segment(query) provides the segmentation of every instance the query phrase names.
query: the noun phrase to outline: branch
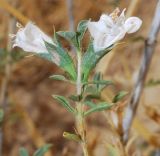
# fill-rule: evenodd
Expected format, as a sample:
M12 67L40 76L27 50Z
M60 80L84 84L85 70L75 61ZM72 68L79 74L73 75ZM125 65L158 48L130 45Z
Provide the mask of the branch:
M1 86L0 91L1 91L0 94L0 108L1 106L4 112L4 114L5 114L8 103L8 88L10 79L11 71L11 53L12 45L11 38L8 37L7 48L7 54L4 70L4 75ZM15 32L15 28L16 22L14 18L9 17L8 28L8 35L9 33L13 34ZM2 155L3 145L3 125L1 125L0 130L0 155ZM14 4L15 6L16 4L16 0Z
M14 17L18 20L21 21L19 22L25 25L29 20L29 19L22 14L15 8L10 5L7 1L1 0L0 1L0 7L4 9L5 10Z
M74 31L74 23L73 10L73 0L67 0L67 8L69 21L69 25L70 31Z
M139 101L142 91L147 73L150 65L151 59L155 49L156 41L160 27L160 0L158 0L158 1L155 13L150 30L148 37L148 38L145 43L144 51L143 56L141 62L140 68L137 81L135 85L135 87L132 94L131 99L126 110L126 112L123 121L123 139L124 143L126 143L128 139L130 127L131 127L134 117L134 116L136 113Z

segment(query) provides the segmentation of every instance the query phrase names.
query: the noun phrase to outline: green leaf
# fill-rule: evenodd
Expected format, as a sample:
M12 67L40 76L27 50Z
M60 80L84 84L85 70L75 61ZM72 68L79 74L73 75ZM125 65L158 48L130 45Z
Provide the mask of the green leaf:
M88 20L83 20L79 22L77 29L77 36L79 45L81 45L81 40L82 40L85 33L87 29L87 26Z
M91 100L95 99L100 100L101 98L100 94L98 93L94 93L96 94L88 94L85 98L86 102L87 100Z
M78 142L82 141L79 135L71 133L65 132L64 131L63 136L64 138Z
M108 156L119 156L119 152L121 151L117 150L119 149L111 145L107 144L107 148Z
M113 82L109 80L110 81L106 80L103 80L103 76L99 71L97 74L96 72L93 78L93 82L95 82L97 82L97 84L95 83L96 85L97 92L101 93L101 91L105 88L110 85L113 85Z
M56 33L58 34L58 35L64 38L72 44L77 48L79 48L77 37L77 34L75 32L67 31L60 31Z
M45 59L51 62L54 62L53 56L49 53L38 53L37 55L40 57Z
M150 79L152 80L149 80L147 84L144 85L147 87L153 87L159 85L160 85L160 80L156 80Z
M84 113L84 116L86 116L94 112L102 111L108 109L110 109L113 105L114 104L110 104L108 103L105 102L97 104L95 107L93 107Z
M68 31L61 31L57 32L58 35L64 38L76 47L76 49L80 49L81 41L82 40L85 33L87 29L87 22L89 21L85 20L81 20L83 21L80 21L78 25L77 30L76 32Z
M29 156L28 151L24 148L20 148L19 152L20 156Z
M73 60L72 59L68 53L61 47L57 45L56 47L55 45L45 42L48 52L53 56L53 59L55 56L56 62L52 59L53 61L54 62L65 71L67 72L72 80L76 81L76 71Z
M70 112L74 114L76 114L76 110L72 107L67 99L63 96L56 95L52 95L53 98L57 100L61 105L62 103L62 107L63 106Z
M112 102L115 103L119 101L123 98L129 93L125 91L121 91L113 98Z
M73 101L77 101L76 102L81 100L82 98L82 96L80 95L72 95L68 97Z
M114 83L111 81L104 80L100 80L98 81L94 81L84 82L83 85L95 84L102 85L109 85Z
M44 154L53 146L51 144L47 144L37 150L33 155L34 156L44 156Z
M53 75L49 77L50 79L62 81L67 81L67 79L62 75Z
M86 101L88 100L84 101L84 104L92 108L96 107L96 104L91 101Z
M0 109L0 122L3 122L4 117L4 113L3 109Z
M85 53L82 59L82 81L85 82L88 80L88 77L90 73L102 57L108 53L112 50L112 46L108 47L108 48L98 52L95 52L93 46L93 42L91 39L91 41L86 52Z

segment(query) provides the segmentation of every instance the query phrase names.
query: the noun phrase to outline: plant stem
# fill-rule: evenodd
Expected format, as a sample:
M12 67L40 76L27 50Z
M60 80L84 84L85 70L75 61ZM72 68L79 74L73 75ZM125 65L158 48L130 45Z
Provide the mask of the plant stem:
M85 127L85 121L83 113L84 115L84 106L82 102L77 102L77 109L78 113L76 117L76 126L78 133L81 137L82 141L81 140L81 145L83 150L84 156L89 156L87 146L86 134ZM82 91L81 76L81 54L79 51L77 54L77 61L78 59L77 68L77 81L76 85L77 91L77 95L80 96Z
M77 87L76 85L77 91L77 95L80 95L81 93L81 54L79 51L77 54L77 62L78 60L77 67Z

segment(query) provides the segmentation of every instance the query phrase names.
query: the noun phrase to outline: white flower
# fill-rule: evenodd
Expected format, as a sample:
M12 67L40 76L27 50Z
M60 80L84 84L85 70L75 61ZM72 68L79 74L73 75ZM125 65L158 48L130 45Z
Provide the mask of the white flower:
M29 22L24 28L21 27L15 36L14 35L15 39L14 42L13 47L19 47L23 49L24 51L28 52L43 53L47 53L47 51L44 41L48 42L52 44L54 44L51 38L49 37L43 32L35 25L33 23Z
M131 17L127 19L126 18L124 12L125 14L125 8L119 16L117 15L121 12L120 11L117 7L110 15L104 14L102 14L98 22L88 22L88 28L90 33L93 38L93 42L94 48L96 52L104 49L108 47L122 39L125 35L127 33L133 33L137 31L140 27L142 23L141 19L140 19L137 17Z

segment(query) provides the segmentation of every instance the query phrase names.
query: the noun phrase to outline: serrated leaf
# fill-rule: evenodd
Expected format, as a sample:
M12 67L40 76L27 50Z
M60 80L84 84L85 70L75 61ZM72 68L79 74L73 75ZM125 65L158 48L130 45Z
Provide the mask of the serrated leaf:
M81 40L82 40L85 33L87 29L87 26L88 20L83 20L81 21L80 21L77 27L77 36L79 44L80 46L81 44Z
M53 75L49 77L50 79L62 81L67 81L67 79L62 75Z
M104 50L103 51L95 52L93 46L93 42L92 39L87 50L84 55L82 59L82 81L85 82L88 80L88 77L90 73L102 57L108 53L112 50L112 46L111 46Z
M58 57L59 60L56 60L60 62L57 63L56 64L69 74L70 78L75 81L76 81L76 71L73 60L72 59L68 53L61 47L60 46L56 46L52 44L45 42L46 47L50 54L52 54L54 58L54 54L57 58ZM56 52L56 56L55 54Z
M64 96L54 95L52 97L57 100L61 105L62 103L62 107L63 106L70 112L74 114L76 113L76 110L71 106L69 102Z
M4 113L3 109L0 109L0 122L3 122L4 117Z
M88 116L90 114L94 112L102 111L108 109L109 109L114 105L112 104L111 104L104 102L102 103L97 104L95 105L97 106L93 107L84 113L84 116Z
M79 135L67 132L64 132L63 135L64 138L78 142L82 141L81 140L81 139Z
M123 98L129 93L125 91L121 91L113 98L112 102L115 103L119 101Z
M37 150L33 155L34 156L44 156L44 154L53 146L51 144L47 144Z
M24 148L20 148L19 152L20 156L29 156L29 155L28 151Z

